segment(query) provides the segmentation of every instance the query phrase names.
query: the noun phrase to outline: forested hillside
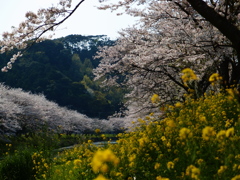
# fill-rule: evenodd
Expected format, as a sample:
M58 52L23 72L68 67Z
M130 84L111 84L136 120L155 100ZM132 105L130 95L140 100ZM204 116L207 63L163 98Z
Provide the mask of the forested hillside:
M21 88L24 90L39 94L44 94L46 98L55 102L62 106L65 106L71 109L76 110L81 113L85 114L90 117L102 118L106 118L110 115L119 110L124 93L122 89L116 87L104 88L99 86L102 80L93 82L93 75L92 71L99 63L99 59L93 60L93 58L99 46L109 46L115 44L104 35L94 36L68 35L70 36L52 40L46 40L40 43L35 44L25 51L22 57L19 58L12 70L7 73L1 73L0 78L0 82L15 88ZM0 65L3 66L8 62L14 52L0 55Z

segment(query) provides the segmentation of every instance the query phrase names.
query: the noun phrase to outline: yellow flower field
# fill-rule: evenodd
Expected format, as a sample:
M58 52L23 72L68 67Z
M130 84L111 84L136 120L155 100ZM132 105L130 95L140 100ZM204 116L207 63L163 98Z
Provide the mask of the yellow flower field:
M239 130L240 126L240 106L237 98L234 98L231 93L222 93L206 95L198 100L188 99L185 103L169 108L166 107L165 118L151 116L141 120L142 125L131 132L119 134L119 139L117 144L110 144L105 147L97 147L88 143L60 153L47 167L45 164L45 173L42 174L40 179L64 179L74 180L78 179L87 180L119 180L132 179L142 180L146 179L151 180L174 179L200 179L230 179L235 180L240 178L240 134Z

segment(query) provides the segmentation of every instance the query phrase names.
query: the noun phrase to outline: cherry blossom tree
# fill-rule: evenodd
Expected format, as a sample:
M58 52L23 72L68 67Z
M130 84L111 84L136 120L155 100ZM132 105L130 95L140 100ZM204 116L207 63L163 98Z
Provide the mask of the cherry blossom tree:
M26 92L19 88L17 89L13 89L0 83L0 140L2 137L2 135L14 135L18 133L37 132L47 127L55 132L62 133L73 133L77 134L88 133L94 133L94 129L100 129L104 133L116 133L121 132L127 129L129 125L128 121L126 122L122 119L117 118L113 118L109 120L104 120L94 119L90 118L85 115L81 114L76 111L70 110L64 107L61 107L55 103L46 99L43 95L36 95Z
M170 3L177 5L181 11L185 12L186 16L187 17L192 19L197 27L202 27L198 25L203 21L207 21L214 27L219 30L220 33L229 40L229 45L234 49L236 58L232 59L226 58L222 65L221 73L224 79L225 85L229 85L238 83L240 79L240 65L238 61L240 54L240 32L239 28L240 10L240 2L237 0L160 0L156 1L152 0L122 0L115 4L107 5L101 7L101 9L107 9L116 10L120 8L125 8L126 13L136 16L142 11L135 9L136 5L148 5L156 2L163 3ZM214 42L217 43L213 45L218 48L221 44ZM167 11L172 15L176 12ZM107 1L103 0L101 1Z
M11 32L4 32L2 35L2 39L0 42L0 53L4 53L10 51L15 48L19 50L10 60L5 67L2 68L2 71L5 72L12 68L12 64L15 62L18 57L22 55L21 50L25 50L34 43L39 42L48 37L44 36L47 32L54 31L58 26L66 21L78 8L84 1L84 0L79 1L79 2L72 10L71 7L72 0L59 0L59 3L55 6L47 8L42 8L37 11L37 13L29 11L25 14L26 20L20 23L18 27L13 27ZM48 38L53 35L51 33Z
M208 21L192 9L187 9L177 1L153 1L144 9L131 9L126 3L125 5L129 14L140 17L140 25L123 30L120 34L121 35L115 46L102 48L99 52L97 57L102 59L101 63L95 71L98 79L103 76L107 77L106 84L110 84L120 83L130 88L131 92L128 96L130 97L127 106L139 112L142 108L152 111L149 99L155 93L159 95L164 103L172 103L183 100L185 93L193 93L195 97L202 96L210 87L209 78L211 74L218 71L223 77L225 83L221 85L226 87L233 83L231 78L230 71L228 64L231 62L231 71L233 74L233 68L237 63L237 55L230 40L223 35L219 30ZM198 79L187 84L181 78L181 71L186 68L191 68L198 75ZM125 77L124 81L119 81L118 73ZM111 8L115 9L119 6L108 6L104 8ZM123 4L118 5L123 7Z
M98 9L110 9L114 11L124 7L126 13L131 15L140 17L139 25L122 31L120 38L114 47L101 49L98 56L103 58L101 65L95 71L98 77L107 76L107 83L118 82L131 88L130 98L136 97L143 107L148 107L147 100L152 93L157 93L166 101L170 100L173 101L180 100L183 94L191 89L195 90L195 96L200 95L206 91L209 86L208 78L212 72L218 72L223 78L223 86L226 87L239 83L240 77L240 66L239 62L240 54L240 32L239 28L240 10L240 2L237 0L121 0L112 4L106 0L98 0L107 3ZM24 50L34 42L41 41L44 34L49 31L53 30L71 16L85 0L82 0L71 10L71 0L59 0L58 6L45 9L40 9L37 13L29 12L26 13L26 20L11 32L7 32L3 34L3 39L0 43L2 53L6 52L15 48ZM181 70L187 67L193 69L200 80L191 82L186 86L179 77ZM21 56L21 52L15 54L7 65L1 71L6 71L11 68L17 57ZM121 81L117 80L119 73L121 76Z

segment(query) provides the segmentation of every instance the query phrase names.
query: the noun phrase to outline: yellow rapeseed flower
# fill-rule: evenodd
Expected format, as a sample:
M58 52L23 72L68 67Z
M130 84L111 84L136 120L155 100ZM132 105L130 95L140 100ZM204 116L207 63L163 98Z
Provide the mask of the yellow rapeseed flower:
M220 166L220 167L217 173L220 174L222 174L227 168L227 166L223 165L225 166Z
M173 169L175 164L171 161L170 160L167 164L167 168L169 169Z
M217 136L216 136L218 140L223 140L226 136L226 131L224 130L220 130L217 134Z
M175 104L176 109L177 108L178 108L182 107L182 103L178 102Z
M80 166L82 162L80 159L75 159L73 163L74 163L75 166Z
M155 163L154 169L157 170L155 169L159 169L160 165L160 163Z
M138 140L140 147L144 146L145 144L149 142L149 140L145 137L142 138Z
M226 127L230 127L232 124L233 120L228 119L227 121L226 119L225 126Z
M186 68L182 70L183 75L181 77L184 83L186 84L186 82L193 80L198 80L197 76L196 75L193 70L189 68Z
M240 180L240 175L237 175L230 180Z
M104 176L100 174L101 175L97 175L99 176L93 180L108 180L108 179L104 177Z
M44 163L44 167L47 168L49 167L47 163Z
M171 143L169 141L166 146L169 148L171 147Z
M108 168L109 169L107 164L103 164L101 167L100 171L104 173L108 172Z
M199 118L200 121L205 122L207 121L205 120L207 120L205 116L201 115Z
M94 172L97 173L99 171L103 171L107 169L105 168L101 169L103 165L104 166L105 166L105 162L111 162L116 166L119 162L119 160L113 153L110 149L107 149L102 151L100 150L99 150L95 153L91 164Z
M198 177L200 174L200 169L195 167L194 165L191 165L187 167L186 171L186 175L191 177L193 179L200 179Z
M95 133L97 134L101 132L101 130L99 129L95 129Z
M198 165L200 165L205 161L202 159L198 159L197 162Z
M183 127L185 128L182 128L179 132L179 137L182 139L186 139L192 137L193 134L192 133L190 129Z
M151 101L154 105L154 103L159 103L160 102L160 98L159 97L157 94L155 94L151 97Z
M67 166L71 164L71 161L67 161L66 164Z
M169 180L169 178L165 178L160 176L158 176L157 175L156 180Z
M202 130L202 137L204 140L208 140L212 137L216 135L216 133L213 127L208 126L206 127Z
M170 119L171 120L167 120L166 123L168 127L175 127L176 125L174 121Z
M239 95L239 91L235 88L231 89L233 88L229 89L226 89L226 90L229 95L229 96L234 97L238 96Z
M46 174L42 174L43 179L46 179Z
M114 161L116 158L116 157L110 149L105 149L107 150L101 151L102 153L102 157L103 161L108 162Z
M167 140L165 136L162 136L161 139L162 141L166 141Z
M134 154L129 157L129 161L132 162L136 159L136 154Z
M209 78L209 82L213 83L211 84L213 85L220 80L222 80L222 77L217 73L212 74Z
M226 131L226 137L229 137L234 135L234 127L230 128L227 130Z
M116 176L123 176L123 174L119 172L118 173L117 171Z

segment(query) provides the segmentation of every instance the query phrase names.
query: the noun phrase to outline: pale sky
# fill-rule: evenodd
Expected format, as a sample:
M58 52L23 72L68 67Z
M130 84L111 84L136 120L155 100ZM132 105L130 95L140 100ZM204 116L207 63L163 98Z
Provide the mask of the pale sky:
M55 36L52 38L56 38L69 35L70 34L93 35L108 35L112 39L118 38L118 31L134 24L136 19L127 15L119 16L115 16L116 12L111 13L111 11L107 10L98 10L95 6L99 6L98 0L85 0L80 6L76 12L63 24L55 32ZM25 13L28 11L32 11L36 13L37 9L47 7L57 3L60 0L5 0L1 2L0 11L0 35L4 32L10 30L12 25L18 27L19 23L25 19ZM73 4L75 4L81 0L73 0Z

